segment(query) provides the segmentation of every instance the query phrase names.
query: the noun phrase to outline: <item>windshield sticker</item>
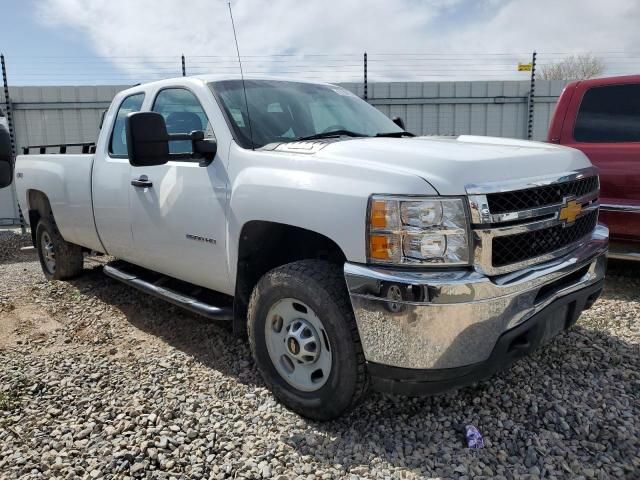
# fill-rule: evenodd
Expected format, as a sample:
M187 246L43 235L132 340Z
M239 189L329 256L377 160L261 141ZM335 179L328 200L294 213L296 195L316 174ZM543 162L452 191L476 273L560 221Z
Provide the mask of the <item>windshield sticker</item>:
M267 110L267 112L274 113L282 113L283 111L281 104L278 102L274 103L272 103L268 105Z
M330 89L339 95L346 96L355 96L353 93L343 88L339 87L334 87Z
M230 111L231 115L236 123L238 127L242 128L246 126L245 125L242 113L240 109L235 109L231 108Z

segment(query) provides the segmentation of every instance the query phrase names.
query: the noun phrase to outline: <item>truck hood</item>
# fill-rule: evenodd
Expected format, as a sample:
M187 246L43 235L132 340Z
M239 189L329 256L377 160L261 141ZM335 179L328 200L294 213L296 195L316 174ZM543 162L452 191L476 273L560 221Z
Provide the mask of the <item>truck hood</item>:
M553 175L591 166L590 162L582 152L571 148L538 142L492 137L468 136L464 135L456 137L366 138L330 143L316 153L318 159L348 162L352 165L382 171L394 171L414 174L424 179L441 195L464 195L466 185Z

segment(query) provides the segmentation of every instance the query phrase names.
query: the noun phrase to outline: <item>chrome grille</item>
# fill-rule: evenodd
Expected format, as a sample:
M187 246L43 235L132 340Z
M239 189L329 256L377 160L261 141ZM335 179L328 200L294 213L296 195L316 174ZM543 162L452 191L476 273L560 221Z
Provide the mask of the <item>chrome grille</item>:
M568 182L537 187L523 190L488 194L487 198L490 211L495 214L524 210L562 203L564 198L573 196L577 198L597 191L599 187L597 175Z
M492 266L500 267L525 260L529 260L565 247L582 239L594 229L597 223L598 211L593 209L586 215L578 219L571 226L557 225L549 228L494 238L492 248Z
M473 225L475 269L489 275L497 275L510 272L564 255L581 243L597 227L599 183L596 170L592 167L549 178L538 178L499 184L469 185L467 189Z

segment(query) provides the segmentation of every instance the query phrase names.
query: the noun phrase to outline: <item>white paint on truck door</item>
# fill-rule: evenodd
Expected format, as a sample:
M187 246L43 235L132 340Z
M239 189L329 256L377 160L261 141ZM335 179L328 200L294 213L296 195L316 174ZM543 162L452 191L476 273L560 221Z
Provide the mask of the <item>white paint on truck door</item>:
M123 99L116 97L112 105L118 105L117 112L110 110L106 119L103 128L110 128L110 131L104 131L100 137L92 174L92 189L94 213L97 230L103 245L109 254L129 261L133 248L129 197L132 187L130 183L130 172L131 168L127 156L127 150L125 130L125 119L127 114L141 109L145 97L143 92L130 95Z
M226 219L225 215L228 181L225 163L220 154L227 156L219 144L217 157L208 167L200 167L198 159L187 159L183 161L170 161L164 165L148 167L131 167L130 180L139 180L144 175L152 185L148 187L131 187L130 194L134 248L131 262L185 281L226 293L232 293L229 280L226 253ZM206 137L213 137L214 133L208 118L198 99L192 91L177 87L160 90L155 99L153 109L165 116L168 133L189 133L195 130L204 130ZM176 141L169 144L171 153L192 154L191 141Z

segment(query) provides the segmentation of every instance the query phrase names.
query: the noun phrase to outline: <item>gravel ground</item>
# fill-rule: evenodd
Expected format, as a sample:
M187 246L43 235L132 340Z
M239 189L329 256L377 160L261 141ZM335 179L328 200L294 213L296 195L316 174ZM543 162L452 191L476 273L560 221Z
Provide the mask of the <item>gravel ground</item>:
M374 394L350 416L324 424L308 421L282 408L262 385L245 342L233 337L227 328L206 323L194 316L128 288L102 275L98 260L87 262L87 274L71 282L45 282L34 254L16 253L29 240L12 232L0 231L0 478L402 478L640 478L640 265L612 264L603 298L579 320L579 324L531 357L487 382L439 397L414 399ZM460 429L466 424L475 424L485 437L485 449L470 452Z

